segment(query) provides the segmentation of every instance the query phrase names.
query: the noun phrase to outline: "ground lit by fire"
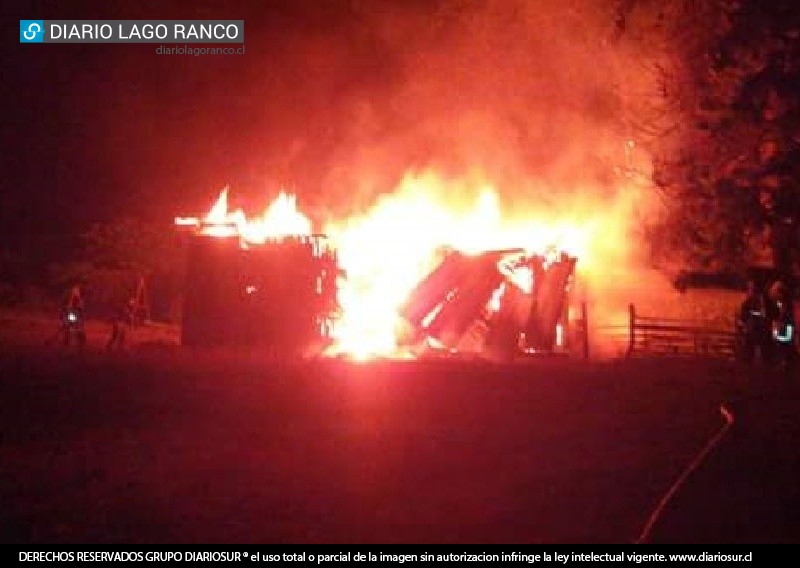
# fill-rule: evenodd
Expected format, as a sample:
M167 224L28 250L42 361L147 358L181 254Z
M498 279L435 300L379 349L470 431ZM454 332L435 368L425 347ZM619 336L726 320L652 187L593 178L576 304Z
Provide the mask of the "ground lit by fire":
M492 185L448 181L432 173L407 176L396 191L377 200L367 211L338 220L314 222L302 210L295 195L282 192L259 215L248 215L242 210L229 208L229 190L225 187L205 217L176 217L176 225L194 227L198 234L213 237L238 237L243 248L285 237L311 235L316 231L327 235L336 251L344 275L338 282L337 298L340 309L331 333L333 343L327 353L346 355L359 360L380 356L409 357L400 340L408 330L398 311L416 284L432 270L448 250L457 250L466 254L476 254L489 250L521 250L520 254L537 254L549 258L563 252L578 258L578 273L582 281L591 281L593 274L621 258L627 250L629 204L587 203L577 198L570 203L566 215L547 210L528 207L511 211L502 204L497 191ZM496 311L501 296L510 285L530 293L532 275L525 267L499 266L506 279L486 306L487 311Z

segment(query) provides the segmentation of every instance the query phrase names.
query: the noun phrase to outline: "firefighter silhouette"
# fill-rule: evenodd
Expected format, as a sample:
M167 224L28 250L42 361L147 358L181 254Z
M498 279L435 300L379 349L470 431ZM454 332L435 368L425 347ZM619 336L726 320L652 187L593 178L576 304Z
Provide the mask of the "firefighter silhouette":
M79 346L85 345L86 341L86 336L84 324L85 312L85 306L83 297L81 284L76 284L70 288L61 307L60 314L60 325L56 336L56 340L65 346L69 346L74 342Z
M776 302L777 306L777 313L772 323L772 337L774 342L775 356L777 367L780 370L791 371L795 366L797 358L796 343L796 325L793 312L793 305L785 293L778 295Z
M135 296L129 298L126 302L122 302L117 305L112 314L111 325L111 333L106 345L106 350L110 351L122 349L124 346L126 335L126 329L135 327L138 303Z
M748 281L746 296L740 307L737 322L741 351L741 360L747 363L753 363L758 357L762 363L768 364L772 361L774 349L774 341L771 336L772 322L775 316L775 305L757 285L754 281Z

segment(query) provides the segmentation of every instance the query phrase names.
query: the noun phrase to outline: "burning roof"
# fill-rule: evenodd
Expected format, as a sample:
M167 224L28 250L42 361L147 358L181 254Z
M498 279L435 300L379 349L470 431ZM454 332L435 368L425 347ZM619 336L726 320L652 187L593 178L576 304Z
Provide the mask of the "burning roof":
M311 235L311 220L297 209L296 196L282 192L278 196L265 210L260 216L249 219L241 208L230 212L228 205L228 186L221 191L215 203L203 218L193 217L176 217L175 225L196 228L200 235L219 237L237 236L241 238L243 243L262 244L268 240L291 236Z

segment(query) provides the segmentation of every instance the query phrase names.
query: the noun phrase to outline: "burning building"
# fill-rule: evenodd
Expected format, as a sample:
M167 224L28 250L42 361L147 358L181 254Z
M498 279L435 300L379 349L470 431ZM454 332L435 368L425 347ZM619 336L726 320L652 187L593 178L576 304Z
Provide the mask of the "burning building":
M431 261L433 249L413 240L421 235L404 227L395 231L379 213L370 218L378 223L363 234L364 225L334 228L331 237L312 233L311 221L297 210L295 198L282 193L259 218L248 219L241 210L229 212L226 189L205 218L178 218L175 223L190 231L182 335L183 345L255 345L291 353L321 352L362 358L430 353L467 353L506 359L523 354L586 351L585 318L570 317L569 295L575 276L576 257L549 246L538 252L524 248L482 248L478 240L473 247L444 235L431 235L427 241L448 245L447 253ZM482 196L476 216L466 215L463 234L476 235L470 227L492 226L494 200ZM417 202L413 212L418 216L426 210Z

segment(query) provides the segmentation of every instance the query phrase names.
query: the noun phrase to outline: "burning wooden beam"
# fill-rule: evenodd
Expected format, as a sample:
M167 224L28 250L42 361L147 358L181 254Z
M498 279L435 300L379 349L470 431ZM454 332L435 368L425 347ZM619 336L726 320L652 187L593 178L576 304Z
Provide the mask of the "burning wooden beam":
M498 257L497 253L485 253L477 257L470 259L470 268L464 274L451 297L447 298L438 314L426 328L427 334L436 339L448 348L455 348L460 340L470 327L481 315L495 291L504 281L504 277L497 268Z
M488 331L485 341L485 350L487 354L503 359L511 358L520 350L520 338L525 326L531 303L531 294L512 283L507 283L500 299L500 304L498 309L488 322Z
M499 251L490 251L477 256L452 253L416 287L400 312L418 331L418 337L427 336L436 344L449 350L460 350L465 334L473 335L478 322L484 336L482 351L488 354L506 358L527 348L539 352L551 352L562 346L557 340L557 326L563 324L569 280L574 271L576 259L564 254L549 262L542 256L526 256L519 248ZM470 344L474 350L475 338L471 338Z
M546 352L552 351L557 345L557 332L559 323L563 326L564 314L566 306L566 293L570 279L574 273L577 259L562 253L558 259L545 268L543 259L537 257L531 262L534 274L534 286L531 307L527 323L525 327L526 347L535 351Z
M423 321L439 304L445 300L448 294L454 290L471 266L471 259L462 253L456 251L448 254L441 263L412 290L407 300L400 310L400 314L410 323L415 326L421 326Z

